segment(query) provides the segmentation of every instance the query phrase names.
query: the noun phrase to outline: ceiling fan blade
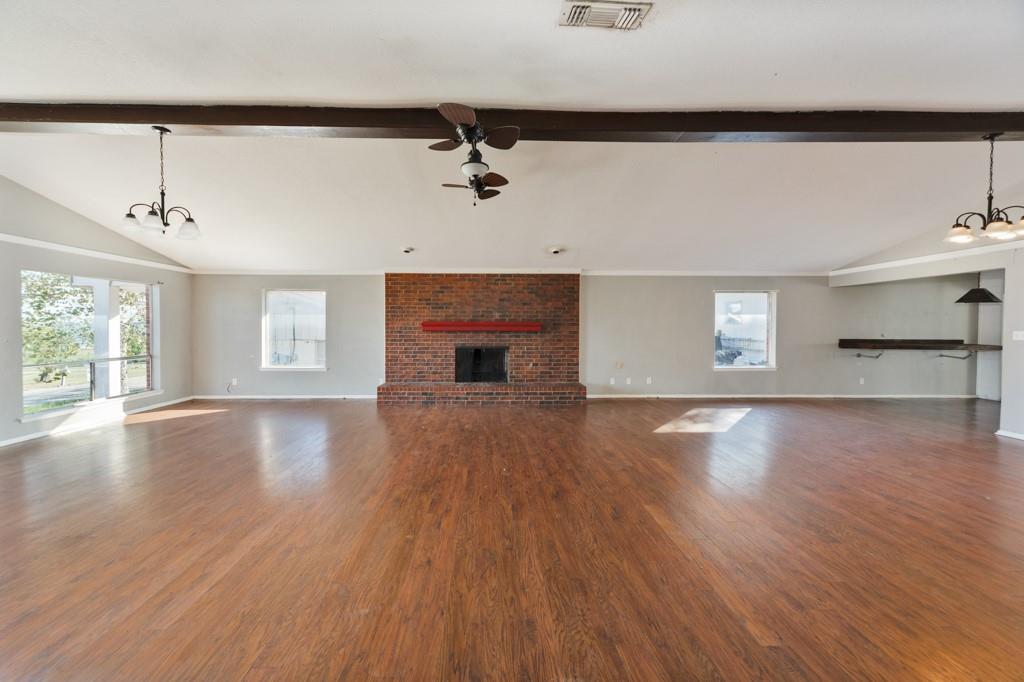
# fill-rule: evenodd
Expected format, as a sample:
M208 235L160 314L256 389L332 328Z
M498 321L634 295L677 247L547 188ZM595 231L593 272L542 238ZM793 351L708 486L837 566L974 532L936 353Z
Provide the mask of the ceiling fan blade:
M489 187L500 187L508 184L508 179L501 175L493 172L487 172L482 178L482 182Z
M499 190L492 189L488 189L479 193L477 196L480 200L488 199L496 196L500 194Z
M429 144L429 149L437 151L451 151L461 146L462 142L461 140L443 140L430 145Z
M442 183L441 185L442 187L453 188L469 188L469 186L468 185L464 185L449 183Z
M519 138L520 130L518 126L502 126L487 131L484 142L489 146L500 149L509 149L515 145Z
M473 109L465 105L454 103L442 103L437 107L442 116L451 123L456 126L462 125L471 126L475 125L477 119Z

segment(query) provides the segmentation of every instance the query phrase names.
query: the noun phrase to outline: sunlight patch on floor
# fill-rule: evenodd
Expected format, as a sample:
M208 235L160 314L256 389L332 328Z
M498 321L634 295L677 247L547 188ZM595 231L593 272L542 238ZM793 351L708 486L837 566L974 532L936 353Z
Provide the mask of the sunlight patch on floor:
M752 408L695 408L656 429L653 433L720 433L727 432L734 426L749 412Z
M196 409L166 410L151 412L146 412L127 416L125 419L125 424L138 424L187 417L200 416L218 413L227 412L227 408L219 409Z

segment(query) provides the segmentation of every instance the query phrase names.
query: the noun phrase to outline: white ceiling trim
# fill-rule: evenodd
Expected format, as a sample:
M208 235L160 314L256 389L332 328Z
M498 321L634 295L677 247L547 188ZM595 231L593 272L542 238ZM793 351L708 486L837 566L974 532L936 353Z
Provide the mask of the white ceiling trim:
M377 276L387 274L576 274L586 277L827 277L829 272L811 272L712 270L707 271L693 270L594 270L551 268L445 268L416 268L320 271L316 272L294 271L230 270L213 270L199 269L189 271L197 275L236 276L281 276L296 277L301 276L316 277L339 276Z
M432 274L578 274L582 274L582 270L578 268L452 268L442 267L438 268L389 268L385 271L389 273Z
M586 276L631 277L823 277L828 276L829 272L769 271L710 270L709 271L691 270L584 270L581 275Z
M997 252L1006 251L1024 248L1024 240L1015 241L940 253L876 263L830 271L828 275L832 277L893 268L972 257Z
M226 270L215 270L199 269L190 271L197 275L246 276L365 276L392 274L548 274L582 274L580 269L518 268L445 268L398 268L355 270L342 270L311 272L298 271Z
M304 277L352 276L374 276L386 274L384 270L342 270L325 272L277 271L247 270L215 270L198 269L190 271L196 275L223 276L233 276Z
M143 259L125 256L78 247L4 233L0 233L0 241L21 245L111 261L184 273L193 273L191 269L184 267Z

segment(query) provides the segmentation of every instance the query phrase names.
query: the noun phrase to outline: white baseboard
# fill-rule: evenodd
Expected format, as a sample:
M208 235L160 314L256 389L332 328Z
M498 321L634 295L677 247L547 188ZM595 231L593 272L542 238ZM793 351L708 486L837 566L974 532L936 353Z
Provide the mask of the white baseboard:
M736 399L845 399L975 399L976 395L926 394L779 394L588 394L587 399Z
M0 448L20 443L50 435L50 431L41 431L7 439L0 441Z
M97 419L75 424L71 426L61 425L50 428L0 441L0 448L31 440L54 435L63 435L99 427L121 421L125 416L156 409L191 400L193 395L177 399L158 403L125 411ZM41 418L58 417L75 413L74 410L41 415ZM123 402L133 397L131 396L114 399ZM156 391L150 395L159 395Z
M252 395L230 394L224 394L220 395L197 395L192 398L196 400L376 400L376 395L351 394L341 395Z
M999 429L994 435L1020 440L1024 440L1024 434L1005 430Z
M172 400L156 403L146 406L125 411L124 415L130 415L162 408L192 400L196 397L193 396L184 397Z
M52 435L62 435L69 434L98 427L117 422L123 419L124 414L122 414L77 424L70 426L59 426L0 441L0 447L11 445Z

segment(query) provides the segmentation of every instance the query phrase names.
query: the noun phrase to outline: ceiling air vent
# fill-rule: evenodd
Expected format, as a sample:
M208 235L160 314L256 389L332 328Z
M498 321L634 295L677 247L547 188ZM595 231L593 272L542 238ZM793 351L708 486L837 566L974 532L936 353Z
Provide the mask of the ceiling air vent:
M623 30L632 30L640 27L642 21L652 6L652 3L602 2L583 2L576 0L563 0L560 22L563 26L608 28Z

